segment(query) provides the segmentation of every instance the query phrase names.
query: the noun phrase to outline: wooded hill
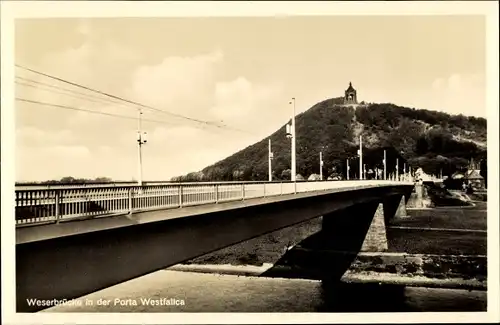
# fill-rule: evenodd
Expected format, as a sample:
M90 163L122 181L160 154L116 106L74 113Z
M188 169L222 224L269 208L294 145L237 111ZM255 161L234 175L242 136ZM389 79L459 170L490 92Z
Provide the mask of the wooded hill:
M322 151L324 164L323 174L325 178L334 175L342 178L346 178L346 159L351 158L351 178L356 178L359 170L356 151L359 147L359 135L363 136L363 161L367 169L382 168L383 150L387 151L387 171L393 171L398 157L401 173L404 165L414 168L421 167L426 173L438 175L442 169L443 175L449 175L456 171L466 169L471 158L478 162L486 160L486 120L482 118L453 115L435 111L402 107L392 104L365 104L354 108L341 105L343 98L333 98L318 103L303 113L296 117L297 173L307 179L312 174L319 174L319 152ZM172 179L179 181L247 181L268 180L268 137L200 171ZM286 136L285 124L270 136L274 155L273 166L273 179L290 180L290 140Z

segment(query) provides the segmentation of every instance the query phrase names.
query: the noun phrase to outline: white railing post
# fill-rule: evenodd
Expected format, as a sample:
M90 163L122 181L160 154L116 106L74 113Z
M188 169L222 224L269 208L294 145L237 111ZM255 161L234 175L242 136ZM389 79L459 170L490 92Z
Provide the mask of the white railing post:
M219 200L218 190L219 186L220 185L216 184L214 185L215 191L215 203L217 204Z
M59 190L55 190L55 212L56 224L59 223L60 217L60 192Z
M263 184L264 188L264 197L266 197L266 184L265 183Z
M280 185L280 195L283 195L283 183L281 180Z
M242 183L241 186L241 190L242 200L244 200L245 196L245 190L244 183Z
M132 214L133 210L132 192L132 190L134 189L130 188L128 190L127 196L128 194L128 206L129 214Z

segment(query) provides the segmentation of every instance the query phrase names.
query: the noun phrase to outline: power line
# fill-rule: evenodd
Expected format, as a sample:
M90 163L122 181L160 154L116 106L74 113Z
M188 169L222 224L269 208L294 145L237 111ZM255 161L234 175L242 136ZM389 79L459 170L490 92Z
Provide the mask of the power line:
M16 84L23 86L30 87L43 90L50 92L64 95L79 99L85 100L99 104L112 104L126 106L122 103L117 103L113 101L102 98L95 96L91 96L83 93L77 92L73 92L77 94L82 94L83 96L78 96L73 94L61 92L56 90L48 89L41 88L31 84L15 81ZM60 89L72 92L70 89L62 88L48 84L43 83L33 80L25 78L19 77L15 77L22 80L26 80L32 82L46 86L52 86L52 88ZM142 120L147 121L159 123L166 123L172 125L180 125L178 124L172 123L164 121L159 122L154 120L141 118ZM43 103L49 105L59 105L56 107L65 106L63 105L55 104ZM193 126L202 129L206 129L206 126ZM97 98L99 100L93 100L91 98ZM90 96L90 98L82 97L84 96ZM76 110L82 110L80 107ZM235 130L241 132L246 132L239 130ZM226 129L231 130L227 126ZM127 106L128 108L132 107Z
M120 103L120 102L108 99L103 97L95 96L81 92L75 91L75 90L62 87L42 82L27 78L19 77L21 76L16 76L16 78L26 82L28 82L43 86L68 92L99 100L103 103L112 103L112 104L124 106L132 108L132 106L128 106L124 103ZM29 86L35 88L41 89L43 90L55 92L56 91L51 90L37 87L36 86L27 84L22 84L25 86ZM65 95L70 95L65 93L60 92L56 92L57 93ZM85 98L85 100L90 100L86 98ZM79 97L74 97L77 98Z
M149 109L160 112L177 117L186 119L192 121L208 125L212 125L219 128L224 127L210 122L200 120L174 113L163 110L146 105L133 101L116 96L82 85L54 76L41 72L28 68L16 64L16 67L53 79L62 82L81 88L94 92L98 93L105 96L123 101L132 104ZM228 129L230 127L224 126ZM241 129L237 131L242 131ZM233 128L231 129L238 130Z
M110 113L90 110L63 105L56 104L43 102L32 100L16 97L16 100L29 103L58 108L77 111L82 111L95 114L103 115L120 118L126 119L137 120L139 117L134 117ZM172 125L179 125L170 122L154 120L141 118L142 121L146 121L156 123Z
M100 104L112 104L125 106L128 108L132 108L132 106L128 106L124 103L119 103L108 99L90 95L80 92L75 91L67 88L62 87L58 87L53 85L26 78L16 76L16 78L44 86L62 90L77 94L82 94L80 95L91 97L87 98L84 97L62 92L56 90L41 88L31 84L16 81L16 85L17 84L24 86L30 87L64 95L79 99L81 99ZM179 124L170 123L165 121L165 123L169 123L171 125L177 125ZM154 122L156 121L146 119L145 121L150 121ZM205 127L203 126L200 128L205 129ZM90 99L95 98L99 100ZM162 121L157 123L163 123ZM140 119L144 120L143 118Z
M81 99L96 103L103 104L110 104L103 101L100 101L89 98L86 98L82 96L78 96L73 94L66 93L54 90L46 89L38 87L37 86L26 83L24 83L16 81L15 83L22 86L30 87L47 91L64 95L79 99Z

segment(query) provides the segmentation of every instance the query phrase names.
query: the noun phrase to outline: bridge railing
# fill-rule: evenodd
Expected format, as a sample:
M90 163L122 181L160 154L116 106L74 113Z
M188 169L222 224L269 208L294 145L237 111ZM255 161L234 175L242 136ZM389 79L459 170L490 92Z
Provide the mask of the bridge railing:
M367 186L397 184L402 183L391 181L356 180L354 181L334 181L294 182L212 183L198 183L159 185L101 187L42 189L18 189L15 196L16 200L16 225L30 225L99 217L150 210L177 208L207 204L211 204L250 199L347 187L360 187Z

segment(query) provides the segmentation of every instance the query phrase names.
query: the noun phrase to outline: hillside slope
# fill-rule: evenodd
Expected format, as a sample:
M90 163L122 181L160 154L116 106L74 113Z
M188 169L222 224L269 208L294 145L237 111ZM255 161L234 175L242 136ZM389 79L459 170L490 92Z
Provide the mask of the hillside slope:
M358 163L355 157L359 144L359 135L363 136L364 158L367 168L382 167L383 149L387 150L388 170L393 170L398 156L402 172L404 162L413 168L422 167L426 173L437 174L442 170L445 175L467 166L469 159L480 160L486 157L486 120L482 118L449 115L440 112L401 107L391 104L369 104L353 108L340 105L338 98L333 98L318 103L303 113L296 117L297 172L307 178L310 174L319 173L319 151L323 152L324 167L323 172L325 176L336 174L345 178L346 168L346 159L350 157L354 158L351 163L351 177L356 177ZM188 181L203 180L247 180L267 180L268 164L268 137L196 173L192 173L175 179ZM274 154L273 179L289 179L290 157L290 139L285 137L285 124L270 136Z

